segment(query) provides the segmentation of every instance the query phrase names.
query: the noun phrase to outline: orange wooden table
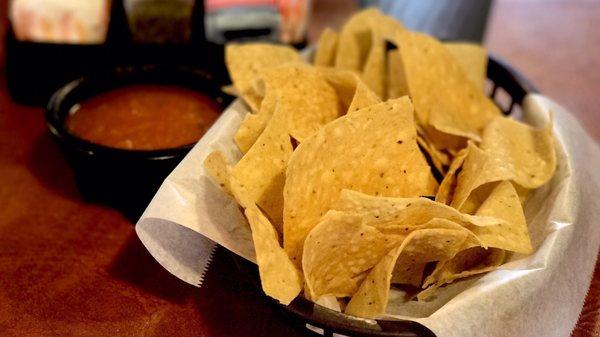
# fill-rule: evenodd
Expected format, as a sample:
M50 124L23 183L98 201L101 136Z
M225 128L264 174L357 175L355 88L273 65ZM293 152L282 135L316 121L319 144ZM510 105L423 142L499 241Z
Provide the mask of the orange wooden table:
M136 237L132 224L114 210L82 202L76 190L71 172L46 130L42 109L17 105L9 99L3 72L0 76L0 336L298 336L260 294L237 279L231 262L223 252L218 253L200 290L176 279L155 262ZM596 29L600 24L600 3L590 1L505 1L496 4L486 42L492 52L512 63L533 81L541 90L572 110L596 139L600 139L600 118L595 110L598 105L600 36ZM592 290L588 295L584 312L573 336L599 336L600 271L596 268ZM322 25L340 23L353 7L349 1L320 1L311 33L314 37ZM6 1L2 1L0 16L4 23Z

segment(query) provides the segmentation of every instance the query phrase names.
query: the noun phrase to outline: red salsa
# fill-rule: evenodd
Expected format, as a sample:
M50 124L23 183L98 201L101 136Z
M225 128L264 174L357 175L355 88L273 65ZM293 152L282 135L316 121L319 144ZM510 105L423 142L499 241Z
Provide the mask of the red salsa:
M218 117L219 113L219 107L213 99L206 95L195 91L174 86L152 85L132 85L103 93L89 99L74 107L67 118L66 123L67 129L76 136L91 142L115 148L143 150L154 150L178 147L197 142Z

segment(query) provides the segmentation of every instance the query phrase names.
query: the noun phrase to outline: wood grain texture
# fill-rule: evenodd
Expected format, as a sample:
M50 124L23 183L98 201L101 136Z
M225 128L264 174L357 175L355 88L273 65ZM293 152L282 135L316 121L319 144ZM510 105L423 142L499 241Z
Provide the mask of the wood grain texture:
M257 290L237 277L233 263L223 251L218 252L202 288L198 289L180 282L154 261L136 237L132 225L118 213L103 207L82 202L76 190L70 170L46 130L42 109L16 105L9 98L2 69L0 80L0 336L301 336L287 325L283 318ZM534 82L541 90L572 110L596 138L600 137L600 123L597 111L600 73L598 20L600 16L600 1L546 1L508 0L496 2L486 43L492 52L513 64ZM600 269L597 265L592 287L573 337L600 336ZM339 25L355 7L353 1L318 0L310 37L316 37L320 29L330 24ZM6 0L0 0L0 36L3 36L6 19ZM3 69L4 47L0 44L0 63Z

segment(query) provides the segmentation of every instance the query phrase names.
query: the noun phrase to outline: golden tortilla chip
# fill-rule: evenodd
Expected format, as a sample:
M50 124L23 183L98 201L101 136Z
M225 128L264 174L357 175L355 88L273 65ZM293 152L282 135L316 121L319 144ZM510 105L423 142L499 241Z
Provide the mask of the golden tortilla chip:
M469 229L480 226L496 226L506 221L494 217L480 216L475 216L464 214L449 206L424 198L401 198L374 196L346 189L340 192L338 200L331 204L331 209L344 212L349 214L360 215L370 225L386 233L392 233L409 232L422 225L426 224L434 219L445 219L461 225Z
M371 40L371 36L370 32L374 22L381 17L381 13L376 9L372 8L360 12L350 18L344 25L340 34L338 42L338 50L335 61L335 67L344 70L361 71L370 49Z
M245 213L251 228L262 288L265 293L285 305L289 304L301 291L303 286L303 281L301 272L297 269L279 243L277 232L269 221L255 205L250 205L246 208Z
M468 153L463 163L461 172L458 176L455 191L452 199L451 206L461 210L467 199L475 189L485 184L496 181L509 180L513 177L513 168L504 165L501 157L484 152L472 143L469 143L467 150Z
M456 186L457 176L457 171L461 168L468 153L468 147L460 151L454 158L440 185L434 201L448 205L451 203L454 192Z
M267 123L273 114L277 103L277 96L275 92L271 91L264 98L257 113L247 113L239 128L234 136L234 140L241 152L245 154L252 146L263 131Z
M405 97L371 106L344 116L328 124L311 137L302 142L290 158L284 192L285 199L284 216L284 248L299 265L302 254L302 246L306 236L345 188L353 189L372 195L411 197L434 194L437 186L430 169L416 143L416 133L414 125L412 106L409 99Z
M413 259L398 259L394 268L391 282L395 284L405 284L412 285L416 287L420 287L422 283L423 272L427 265L430 261L423 261L417 258ZM461 225L446 219L435 218L422 225L416 227L416 230L427 229L446 229L457 230L466 233L467 237L463 243L463 247L460 249L467 249L465 247L480 246L481 242L477 238L474 233Z
M232 85L228 85L221 87L221 91L226 94L232 96L239 96L239 93L238 93L236 88Z
M396 37L405 71L406 79L419 121L426 126L430 126L445 134L480 141L480 131L489 123L491 119L500 114L498 107L487 97L469 80L448 50L439 42L433 38L421 33L404 32ZM436 148L444 148L447 144L436 144ZM431 139L435 142L436 138Z
M455 153L459 151L467 146L468 139L464 137L451 134L443 132L438 130L434 127L430 125L423 126L424 133L433 145L437 149L444 150L449 153Z
M248 90L241 95L240 96L246 104L250 109L251 112L255 113L259 112L264 98L264 95L261 94L256 91L257 90L253 88Z
M358 80L356 86L356 90L349 107L348 108L347 113L356 111L376 104L381 103L381 101L378 96L365 85L362 81Z
M386 63L385 59L386 55L386 49L385 42L378 33L379 32L375 29L371 31L371 42L370 49L366 58L364 66L362 70L361 76L365 84L380 98L385 98L385 84L386 68L385 70Z
M406 82L405 74L400 52L398 49L394 49L387 52L387 67L388 71L387 78L387 97L388 99L401 97L409 94L409 90L408 85Z
M333 30L329 28L325 28L325 29L321 34L317 43L315 54L314 63L315 66L320 66L329 67L334 65L337 50L338 38L338 34Z
M556 154L554 148L554 139L552 133L552 121L549 122L545 128L537 129L513 119L502 117L497 117L491 121L484 131L480 148L487 153L499 156L505 161L505 165L514 167L514 181L523 187L533 189L541 186L551 179L556 169Z
M482 241L485 246L498 248L524 254L530 254L533 250L529 235L528 228L518 194L511 183L508 181L504 181L496 186L491 193L478 210L476 214L479 216L489 216L505 220L506 223L495 226L482 226L471 229L475 235Z
M426 279L423 285L424 290L417 295L418 300L426 300L432 296L438 288L445 284L450 283L456 280L479 274L488 272L496 269L504 262L506 254L504 250L492 248L486 249L479 247L474 247L459 252L456 256L449 260L439 262L434 270Z
M461 207L461 212L468 214L475 214L482 204L486 201L493 191L498 185L502 183L501 181L497 181L493 182L487 183L473 190L467 199ZM524 205L531 190L520 186L521 185L513 184L513 188L514 188L519 198L521 205Z
M319 298L325 295L333 295L337 297L351 296L358 288L367 271L373 267L389 251L401 243L405 235L384 235L375 228L364 224L361 217L341 212L329 211L310 232L304 243L302 264L307 286L309 298Z
M556 155L554 149L554 141L551 131L551 125L543 129L535 129L529 126L507 118L500 117L493 120L486 128L480 149L470 143L468 147L468 154L463 164L461 172L458 177L456 188L451 205L460 210L474 190L483 185L494 181L511 180L522 187L533 189L545 184L554 174L556 167Z
M341 114L337 95L334 88L329 84L321 72L310 66L299 64L294 64L268 69L261 72L264 83L265 97L257 114L248 114L235 135L236 142L241 151L245 153L251 147L262 132L272 115L276 104L283 114L287 114L289 121L287 130L296 140L301 141L314 132L324 124L336 118Z
M268 216L273 225L281 231L283 211L283 189L287 164L293 150L287 130L287 116L277 108L266 128L251 148L233 168L231 173L232 179L231 188L236 199L245 207L247 207L240 201L246 199L256 203Z
M340 108L336 91L327 81L324 76L313 67L301 66L295 66L286 71L289 75L285 84L281 84L279 88L273 89L269 88L269 82L266 78L267 90L275 90L278 95L278 108L282 110L288 117L288 126L289 134L295 139L300 142L309 137L324 125L337 118L342 114Z
M417 136L417 141L420 147L423 151L430 159L434 166L441 175L444 175L446 171L445 167L448 163L449 159L447 155L440 151L435 148L431 143L427 142L425 138L420 135Z
M385 312L387 305L393 268L398 264L404 265L412 260L424 263L434 261L447 260L453 257L459 251L468 236L464 231L450 229L423 229L412 232L399 247L389 252L370 272L348 304L345 311L348 314L368 318L372 318Z
M423 140L427 145L430 150L432 156L436 157L437 159L442 165L447 166L451 163L450 157L448 153L443 151L436 148L434 143L427 134L421 126L417 126L417 133Z
M478 209L489 196L494 189L501 181L495 181L493 182L487 183L480 186L473 190L467 199L463 204L460 209L461 213L471 214L475 214Z
M221 151L214 151L208 155L204 162L204 166L208 172L223 190L230 195L233 195L231 188L230 178L231 176L231 167L228 161L225 157Z
M243 44L231 43L226 46L225 51L225 60L228 71L234 85L238 93L243 94L251 88L253 82L258 76L261 71L267 68L275 67L292 62L301 62L301 58L296 50L287 46L262 43L255 43Z
M335 90L338 96L339 102L341 106L341 111L351 112L352 111L356 111L365 107L376 104L381 102L380 98L364 84L358 75L353 72L334 69L328 69L326 70L321 70L326 79Z
M452 42L448 43L444 43L444 45L454 57L469 79L483 93L485 86L485 81L487 77L487 70L488 58L487 51L480 45L471 43L459 42Z

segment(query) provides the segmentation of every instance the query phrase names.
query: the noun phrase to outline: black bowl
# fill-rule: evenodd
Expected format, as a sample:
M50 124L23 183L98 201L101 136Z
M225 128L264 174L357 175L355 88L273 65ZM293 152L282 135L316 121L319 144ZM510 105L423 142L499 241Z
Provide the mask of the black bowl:
M156 192L162 182L194 145L190 144L182 147L154 151L117 149L89 142L73 135L66 130L65 121L70 109L75 105L99 93L131 84L157 84L178 86L198 91L212 98L223 108L233 99L220 91L220 83L207 72L195 69L152 66L131 66L111 69L78 79L67 84L54 93L47 106L46 113L47 125L72 168L80 194L86 201L102 203L117 209L134 221L139 217Z

